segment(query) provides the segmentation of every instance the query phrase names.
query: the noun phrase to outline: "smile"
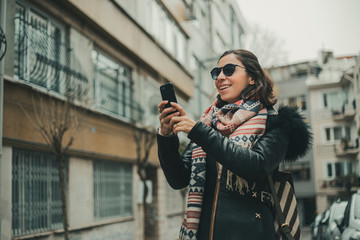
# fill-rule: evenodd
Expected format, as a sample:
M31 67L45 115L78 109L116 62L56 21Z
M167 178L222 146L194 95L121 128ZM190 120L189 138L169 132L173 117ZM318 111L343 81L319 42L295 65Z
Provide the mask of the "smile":
M232 85L222 85L224 86L220 86L219 89L219 90L223 90L228 88Z

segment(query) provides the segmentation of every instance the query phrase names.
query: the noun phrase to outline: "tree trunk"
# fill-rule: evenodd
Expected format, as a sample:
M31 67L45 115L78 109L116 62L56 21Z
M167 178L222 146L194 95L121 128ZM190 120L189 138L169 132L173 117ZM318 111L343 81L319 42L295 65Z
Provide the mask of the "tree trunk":
M67 205L66 196L65 185L64 166L64 155L61 153L59 153L58 155L57 153L58 167L60 182L61 196L62 206L63 220L64 234L64 238L65 240L69 240L68 224Z
M142 183L143 183L144 188L143 201L143 207L144 219L143 218L144 229L143 227L144 240L148 239L146 237L147 233L146 229L147 217L146 219L147 213L147 205L146 200L148 193L148 188L146 184L146 173L142 173L146 171L146 169L144 166L140 167L138 165L138 174Z

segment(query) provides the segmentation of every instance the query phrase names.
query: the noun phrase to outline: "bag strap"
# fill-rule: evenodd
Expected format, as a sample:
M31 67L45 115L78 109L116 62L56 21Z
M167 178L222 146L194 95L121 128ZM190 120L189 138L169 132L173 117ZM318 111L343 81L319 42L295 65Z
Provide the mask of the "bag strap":
M277 195L275 189L271 174L270 174L267 176L269 184L274 201L274 204L276 209L277 215L277 219L279 223L281 232L282 232L285 237L289 240L295 240L293 236L291 235L291 231L289 227L289 224L285 222L285 219L283 213L281 209L279 200Z

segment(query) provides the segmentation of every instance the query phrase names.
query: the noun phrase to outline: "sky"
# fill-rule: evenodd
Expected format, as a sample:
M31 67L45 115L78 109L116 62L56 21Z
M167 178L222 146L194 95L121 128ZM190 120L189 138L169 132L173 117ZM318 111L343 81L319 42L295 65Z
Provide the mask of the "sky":
M284 41L284 49L287 53L289 63L293 63L308 60L316 59L320 50L332 50L335 56L360 55L360 0L237 0L243 15L247 22L253 22L257 23L261 26L267 28L276 34L276 36Z

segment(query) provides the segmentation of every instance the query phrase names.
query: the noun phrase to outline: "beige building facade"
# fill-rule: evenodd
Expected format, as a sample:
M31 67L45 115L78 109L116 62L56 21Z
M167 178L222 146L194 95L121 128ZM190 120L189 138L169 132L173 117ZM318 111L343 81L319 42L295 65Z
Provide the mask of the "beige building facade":
M65 140L74 139L67 153L65 163L65 187L70 235L72 239L176 239L184 211L184 191L173 191L167 184L157 160L156 144L151 148L147 173L150 192L147 201L147 211L144 216L142 196L142 186L137 173L135 132L139 129L154 129L159 125L157 106L161 99L159 92L160 85L171 81L174 85L179 102L193 118L199 117L209 104L214 88L209 72L220 53L228 49L241 47L241 38L245 28L243 19L235 1L135 0L78 0L52 1L2 0L1 14L6 14L5 31L7 42L7 52L4 58L4 84L2 127L2 146L0 167L1 229L1 239L63 239L61 200L56 159L40 132L36 128L36 115L40 122L49 123L53 120L46 117L54 110L44 111L45 107L52 103L64 106L70 91L82 96L73 103L79 125L75 132L70 131L65 134ZM186 136L181 136L181 141L186 142Z
M329 207L331 203L338 199L347 200L351 193L359 189L359 139L356 116L358 115L356 106L358 104L354 87L354 67L356 63L356 57L341 57L335 58L332 52L322 52L318 62L321 70L318 76L307 78L307 84L309 88L311 105L311 123L313 131L314 143L313 149L314 153L314 163L317 213L321 213Z

